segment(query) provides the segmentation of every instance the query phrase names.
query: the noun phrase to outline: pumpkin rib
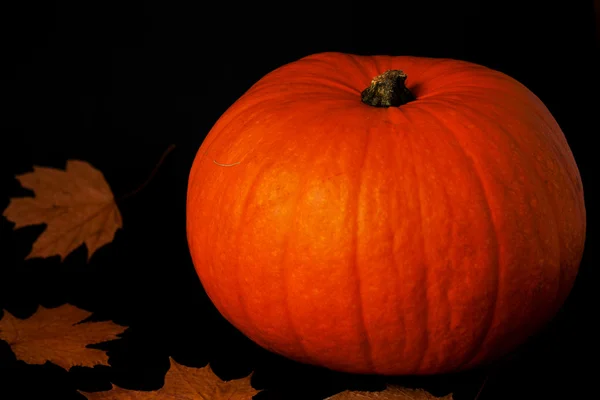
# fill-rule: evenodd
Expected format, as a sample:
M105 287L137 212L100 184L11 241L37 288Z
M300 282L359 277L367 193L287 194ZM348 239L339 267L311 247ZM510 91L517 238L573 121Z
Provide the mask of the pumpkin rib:
M290 251L291 244L294 235L296 223L292 223L288 228L283 243L284 250L282 253L280 263L280 267L282 271L282 278L281 283L283 287L284 298L283 299L283 307L288 320L289 329L292 333L293 337L293 341L297 343L299 348L308 361L312 359L312 358L302 342L301 336L296 328L292 315L289 298L290 274L290 268L287 268L287 261ZM307 182L306 174L303 174L301 181L297 188L297 192L295 198L292 215L298 215L297 210L300 203L300 197L301 197ZM293 221L297 220L294 216Z
M447 185L442 186L445 202L448 209L448 213L447 218L451 221L459 217L455 217L456 212L455 212L453 203L450 198L449 191L448 193ZM451 312L450 290L449 289L453 284L452 280L457 278L454 276L446 279L446 283L447 283L445 288L444 299L447 303L448 307L448 311ZM457 230L456 224L452 223L450 226L450 230L448 239L448 243L446 245L447 248L452 248L453 244L456 240ZM429 132L417 132L413 130L410 134L420 135L424 134L429 136ZM451 323L451 318L450 316L448 323ZM429 266L427 266L426 270L429 271ZM439 171L440 167L435 168ZM420 109L417 111L425 111ZM437 140L434 137L433 141ZM431 273L428 274L431 276ZM428 111L428 115L430 114Z
M558 266L559 273L556 275L557 283L557 288L554 303L560 300L562 293L561 286L564 284L562 274L562 254L561 250L564 245L564 241L562 237L558 216L556 201L554 197L549 194L547 186L543 183L545 179L530 158L523 149L523 145L518 141L500 124L494 123L499 130L503 132L505 137L514 144L520 155L520 158L524 164L524 169L529 171L528 175L537 178L537 182L532 183L537 187L541 187L544 198L552 214L551 220L556 231ZM463 103L461 107L469 108L472 112L480 115L493 124L496 119L482 113L478 113L469 105ZM531 213L534 213L530 206ZM564 175L569 175L565 171Z
M280 283L283 287L283 304L282 306L285 312L288 322L289 329L293 337L293 341L297 343L299 348L307 360L313 360L306 348L301 339L301 337L296 328L293 320L289 297L290 275L286 260L290 250L291 237L293 234L293 224L288 229L284 239L283 245L285 250L282 253L280 264L283 278ZM294 207L296 210L300 201L296 201ZM300 183L299 188L305 186ZM300 198L296 195L296 199ZM300 189L297 191L301 193Z
M398 227L390 227L390 231L392 239L392 244L390 247L392 261L394 265L394 269L395 275L390 278L395 278L396 283L395 288L398 293L402 293L403 289L400 284L401 280L400 264L394 244L398 229ZM393 169L400 170L397 155L399 152L397 148L398 144L398 140L392 140L396 138L390 137L390 145L386 147L390 154L389 158L395 162ZM402 323L402 334L403 338L402 343L402 348L400 352L403 355L407 353L407 336L405 319L401 317ZM398 296L396 303L397 315L402 316L403 312L404 302L400 296ZM393 203L387 206L393 211ZM400 113L401 108L395 109ZM397 191L399 185L395 187Z
M551 139L548 146L552 152L552 156L556 157L557 161L556 164L561 169L566 179L571 184L572 193L577 193L581 187L580 178L577 172L577 166L573 154L565 137L561 138L558 132L555 128L559 124L553 119L545 118L539 109L539 102L533 109L539 120L542 121L547 131L551 132ZM573 202L577 203L575 197Z
M429 65L421 70L422 66L417 66L418 75L413 77L409 82L415 82L417 85L426 84L428 88L425 93L420 93L417 99L421 104L422 101L431 97L436 97L452 89L458 85L457 81L469 79L468 82L471 83L474 75L481 77L481 69L472 67L461 67L455 66L457 60L445 59L435 60L430 61ZM465 74L468 76L467 70L474 71L469 78L465 78Z
M302 85L311 88L311 91L299 91L297 87L290 91L295 95L294 101L298 101L304 97L308 97L313 96L317 98L327 96L331 100L337 102L341 101L339 93L342 93L348 96L348 99L354 100L357 94L357 90L350 86L345 85L341 80L337 80L329 79L325 80L310 76L302 76ZM273 103L273 99L279 99L282 97L280 93L282 86L280 82L272 81L266 81L252 90L248 95L261 97L261 101L251 106L261 106L264 102L271 105L265 108L270 110ZM332 90L337 91L332 93Z
M538 119L543 122L547 129L553 135L552 140L548 141L543 137L536 136L539 141L547 147L545 150L551 150L554 156L561 158L561 162L555 163L563 170L563 174L567 179L565 180L570 180L574 190L577 191L578 184L575 184L576 179L572 179L569 169L564 166L571 163L562 156L564 149L557 149L558 144L556 138L554 127L550 126L547 120L543 118L540 114L536 112ZM516 145L521 155L527 154L523 151L523 147L502 125L494 124L505 133L506 137ZM523 159L533 170L538 177L541 184L544 180L537 168L533 167L533 163L529 161L529 156ZM501 104L495 104L495 107L502 109L506 113L512 112ZM468 107L474 112L473 107L464 102L461 106ZM549 198L551 197L548 193L548 188L544 186L545 195ZM485 119L491 121L496 120L485 114ZM494 114L500 116L495 111ZM535 132L533 129L529 131Z
M496 276L494 294L494 299L491 305L491 312L488 317L484 328L475 344L473 344L471 353L466 355L464 360L459 363L456 367L461 368L474 360L478 355L483 345L486 341L496 318L501 290L502 274L500 255L502 255L498 232L494 220L494 214L489 199L490 197L485 187L484 180L481 173L472 157L464 149L463 144L452 127L442 123L438 117L432 113L430 113L432 117L438 121L440 126L450 133L456 142L464 157L468 162L478 179L480 188L486 200L485 202L490 226L491 230L494 234L494 242L496 249L496 258L494 276ZM444 106L448 106L447 102ZM455 106L455 110L459 109Z
M557 160L555 165L561 169L565 180L569 182L572 186L573 193L577 193L581 186L580 179L577 173L577 165L573 165L574 161L567 142L560 137L556 132L556 120L553 124L549 118L544 118L539 109L539 102L535 102L535 107L528 108L535 110L535 114L540 122L544 124L546 131L551 133L551 140L547 141L545 137L536 136L539 141L545 144L544 151L550 151ZM507 108L504 103L495 104L494 107L500 109L507 114L514 113L514 110ZM479 102L483 99L470 93L462 93L460 97L472 97L475 101ZM584 214L585 210L581 208L581 203L577 202L574 197L573 201L580 213ZM519 121L531 127L532 132L536 131L535 126L529 122L524 122L524 119ZM558 216L560 213L556 211L557 205L553 205L558 225ZM519 144L508 132L506 133L514 143ZM515 108L519 110L527 106L525 105ZM543 184L545 192L548 193L548 188ZM521 154L525 154L520 144ZM511 103L518 100L510 98ZM571 154L570 160L565 154ZM540 177L542 183L545 180Z
M549 146L553 150L553 155L559 159L562 168L568 166L572 168L573 160L565 156L565 154L572 154L565 139L560 137L555 129L556 121L553 122L547 118L544 118L539 109L539 103L534 107L528 107L526 103L520 102L520 97L516 96L511 96L509 100L512 103L519 101L522 105L511 110L505 106L506 102L498 103L494 103L494 107L501 109L507 114L511 114L524 108L528 108L530 112L535 112L536 115L546 128L546 132L550 132L551 140ZM475 94L474 90L459 92L460 98L472 97L476 104L480 104L488 97L486 92L482 92L480 96ZM572 184L575 188L580 187L576 174L572 174L568 167L565 172ZM489 88L496 91L496 93L502 93L503 97L507 95L499 88ZM450 94L449 92L445 92L439 96ZM539 135L541 142L545 139ZM533 132L537 131L534 128ZM471 89L477 89L476 87Z
M326 60L327 57L341 57L351 63L355 67L354 70L358 76L356 77L352 76L348 78L348 80L354 82L355 78L368 84L372 78L371 72L366 64L360 61L363 56L351 54L347 54L333 52L329 52L305 57L314 60L318 59L330 64L330 60ZM351 85L354 92L360 95L360 90L355 85ZM344 68L342 73L351 73L350 68ZM334 75L338 74L343 70L337 69ZM332 79L332 77L328 75L327 79Z
M360 325L358 335L361 349L364 354L365 361L369 369L376 371L377 369L374 363L370 341L370 337L365 318L364 310L365 306L364 298L361 287L361 272L359 266L358 254L359 238L358 232L360 224L359 219L361 204L361 192L363 187L364 175L364 166L369 156L369 152L373 130L368 128L365 132L364 149L358 169L357 188L355 195L353 215L354 214L352 231L353 235L351 249L351 257L352 269L356 277L355 293L358 300L357 307L358 320ZM364 340L359 339L364 336Z
M297 186L292 215L294 216L292 219L293 221L288 229L284 243L285 249L282 254L281 266L285 272L281 275L285 278L282 279L284 287L285 299L284 307L289 319L289 323L290 331L293 332L294 340L299 346L304 355L307 360L312 360L313 358L307 350L295 325L289 299L289 290L286 289L291 285L289 283L291 280L290 274L291 268L287 268L291 245L290 243L294 242L297 232L296 228L298 224L298 208L301 203L301 199L309 182L309 177L307 171L301 175L300 182ZM312 161L308 164L313 164L319 153L314 153L311 157ZM326 137L326 133L325 133L320 137ZM333 148L333 143L331 145Z
M445 66L453 61L448 59L421 58L413 57L407 57L406 61L414 63L415 67L419 71L417 76L409 81L407 78L407 82L418 82L431 81L447 74ZM420 65L425 63L429 64L425 68ZM435 87L443 88L438 83ZM439 69L444 70L441 75ZM402 64L407 63L403 60ZM422 95L417 98L420 100ZM391 62L395 64L395 60Z
M392 153L392 159L397 161L400 151L398 148L402 143L406 144L410 159L405 163L411 166L412 173L415 184L414 189L415 197L420 198L419 177L416 167L416 159L413 145L410 139L412 134L418 134L415 130L412 122L405 108L394 108L391 116L391 120L399 125L400 119L407 123L400 130L395 133L400 137L389 137L395 142L395 146L389 146ZM402 326L405 334L404 336L402 352L403 358L407 353L416 352L420 354L416 357L419 361L423 359L428 348L429 343L428 330L427 328L429 319L429 301L427 293L428 286L428 271L425 264L423 263L415 268L420 271L419 275L424 283L420 292L423 295L417 299L418 304L422 304L425 311L422 315L423 319L419 325L422 325L423 334L421 336L422 341L414 343L409 341L406 327L407 323L406 318L402 318ZM424 257L423 227L421 201L416 201L419 219L418 223L420 231L414 234L421 238L419 242L420 253ZM401 286L402 282L402 275L398 259L402 254L398 257L394 251L394 260L396 263L397 289L398 293L402 293L405 289ZM403 315L407 306L405 297L401 297L402 301L398 302L398 314ZM395 164L398 169L402 168L400 162ZM413 371L418 370L418 366L414 366ZM396 149L399 153L393 153ZM394 237L398 233L394 231ZM414 340L414 336L409 339Z
M557 167L562 170L563 174L572 187L570 192L573 196L573 202L583 217L582 223L585 223L585 203L576 201L576 193L583 190L580 176L578 172L578 168L572 152L565 137L560 135L560 130L556 130L556 126L560 129L557 122L552 115L545 116L540 107L543 107L543 104L539 98L535 97L536 101L533 109L538 119L544 123L546 130L551 132L552 137L548 146L552 152L552 156L556 158ZM558 216L560 212L556 210L556 204L554 208L558 226ZM544 184L544 188L548 193L548 188ZM556 197L552 196L554 202L556 203ZM543 141L544 137L539 139Z
M373 66L373 71L388 71L392 69L385 61L383 58L373 58L371 59L371 63ZM385 66L382 64L386 64ZM371 79L369 79L370 83Z
M562 271L562 248L564 245L564 241L558 217L557 205L554 196L551 196L546 185L544 183L544 178L534 164L526 154L521 143L515 140L513 136L508 133L502 126L498 126L515 145L520 154L526 169L530 170L530 174L538 178L537 186L539 186L552 215L551 221L553 226L556 231L555 240L558 242L556 246L557 251L558 273L556 276L557 281L556 286L555 298L553 302L555 304L559 301L562 294L562 286L564 285L564 281ZM533 212L531 205L529 209Z
M428 327L430 318L429 314L431 309L430 304L430 287L431 279L426 259L423 264L424 268L424 298L425 310L423 323L425 327L425 331L424 344L421 350L421 355L416 370L420 370L424 361L431 341ZM421 175L418 171L416 164L417 164L415 154L415 146L411 139L410 134L405 136L410 151L412 160L411 164L413 168L413 173L415 177L418 209L419 225L421 233L424 233L424 226L423 221L424 219L422 205L422 194ZM420 234L420 240L421 245L420 248L421 253L425 259L426 257L426 251L425 234ZM410 122L411 121L406 112L402 112L402 108L398 108L403 116ZM414 125L410 124L408 125L412 127Z
M560 166L564 169L576 192L578 191L581 186L579 174L577 172L577 165L567 140L564 136L559 135L559 132L554 128L558 126L557 121L551 115L545 118L539 107L543 105L540 100L536 98L538 101L536 105L533 109L538 117L544 124L547 130L551 132L552 136L551 146L555 157L557 157Z
M194 210L189 214L194 216L188 219L187 233L188 239L194 246L202 248L209 239L209 235L198 235L193 233L202 222L199 222L200 217L196 212L195 207L188 206L188 210ZM206 175L201 175L197 177L195 182L200 183L190 192L189 199L191 205L201 201L205 201L208 199L201 199L202 189L203 185L208 185L209 181ZM231 321L232 316L229 312L229 310L223 310L222 314L226 320ZM195 265L197 265L197 252L192 252L192 258ZM208 262L211 263L214 255L209 253L208 258L209 258ZM207 296L211 297L210 293L207 290ZM200 167L201 164L199 163L194 165ZM199 153L196 157L202 157ZM212 274L211 270L208 274Z
M291 286L290 282L291 280L289 271L293 269L288 267L288 258L291 252L291 244L296 241L298 222L298 208L304 195L308 192L306 189L312 178L307 171L301 174L300 181L296 189L296 193L294 203L292 215L294 216L293 221L290 226L286 240L287 245L283 254L281 265L285 272L283 281L287 288ZM316 160L324 154L330 153L335 153L335 143L331 140L326 140L334 137L329 132L323 131L315 140L316 143L323 142L322 138L329 142L326 148L322 148L320 153L316 152L311 154L309 159L306 160L307 165L314 165ZM286 296L286 311L290 316L289 323L290 329L296 336L296 340L304 354L306 360L313 362L314 357L307 351L295 324L289 301L289 290L285 290ZM327 112L320 111L316 113L311 117L321 119L326 118Z
M257 330L252 315L249 311L247 305L245 292L243 289L243 284L240 278L243 270L239 253L233 264L233 276L237 285L237 295L239 299L241 310L246 317L245 318L246 323L249 324L248 329ZM242 200L241 213L239 220L239 223L244 226L248 217L248 210L250 201L260 180L260 178L265 172L270 163L268 162L264 162L258 166L258 169L255 174L251 179L251 182L246 193ZM233 242L237 248L241 248L244 230L238 228L236 236Z
M502 132L507 139L515 144L520 153L520 158L525 164L522 169L533 186L540 186L543 181L539 173L528 160L529 160L526 154L522 151L522 147L509 132L496 122L496 119L492 118L488 115L482 112L477 110L465 102L461 102L460 107L454 106L454 110L460 111L462 115L467 108L470 111L471 115L495 126L495 128ZM552 205L550 202L550 197L545 191L545 199L547 202L548 207L553 214L557 235L559 242L559 247L563 241L560 241L560 231L558 228L556 219L554 217L554 210ZM554 267L558 267L559 273L560 274L561 267L560 262L560 247L556 250L559 252L558 264ZM543 248L542 241L539 237L536 241L540 249ZM527 205L531 211L531 215L535 214L529 203ZM559 289L558 283L557 285L557 290L555 293L555 300ZM470 119L470 116L465 116L466 119ZM448 107L448 102L444 104ZM558 275L556 278L560 281ZM535 225L539 224L538 220Z
M292 63L284 65L278 70L273 71L265 76L261 82L252 86L248 92L251 96L256 96L259 90L265 91L275 97L281 97L280 90L283 82L278 78L282 75L287 76L292 72L303 85L312 86L313 91L317 88L323 89L323 93L331 94L327 89L332 88L351 95L355 97L357 93L357 89L353 86L345 82L349 79L335 78L330 76L323 78L321 73L308 72L307 70L314 70L323 72L319 63L333 70L332 66L323 60L315 58L309 59L301 59L299 64ZM300 94L297 90L294 91L296 96ZM284 79L283 85L288 84ZM301 64L308 64L310 68L305 65Z
M454 220L456 212L453 203L450 198L447 185L444 185L442 189L443 189L444 199L446 202L446 206L448 209L448 213L447 218L450 220ZM446 290L445 294L444 299L447 303L447 308L451 314L450 290L449 289L454 283L450 281L455 277L451 277L453 278L446 279ZM450 232L447 245L448 248L452 248L453 244L456 240L457 229L456 224L452 223L450 228ZM412 130L411 134L417 134L415 135L423 134L423 132L416 132ZM431 273L427 265L426 271L428 271L428 276L431 277ZM450 316L449 322L450 324L451 318ZM429 277L428 282L431 280ZM429 305L428 308L429 311Z
M479 353L483 344L487 339L496 317L501 289L502 274L501 261L501 246L499 240L499 235L493 218L494 213L489 200L490 196L486 188L482 174L472 156L466 151L462 142L459 138L453 127L443 123L438 116L424 107L419 110L426 113L437 122L439 127L445 130L457 143L457 147L477 178L478 185L485 200L485 207L486 215L489 221L490 232L493 236L492 239L496 248L496 254L495 261L492 266L493 271L491 275L496 277L492 304L490 306L490 311L487 316L484 330L479 334L480 338L472 345L470 354L465 355L465 360L458 364L458 368L471 362Z
M359 56L348 54L346 58L351 61L356 68L358 75L360 75L360 80L365 82L365 86L366 85L371 81L372 77L367 70L366 66L357 59ZM358 93L360 93L360 90L357 90Z
M560 224L558 219L559 211L557 211L557 206L555 196L553 196L549 193L547 185L544 184L545 179L529 156L524 151L522 143L520 143L502 126L498 124L498 129L505 133L506 137L514 143L521 157L520 157L523 162L530 171L531 175L537 177L538 181L536 186L541 187L544 196L552 215L552 220L554 227L556 230L556 237L558 244L556 247L558 254L559 271L563 270L561 263L562 257L561 250L565 243L561 233ZM558 296L561 290L562 280L562 275L560 272L557 276L558 281L557 288L559 293L555 294ZM556 150L551 142L548 146L553 155L557 156L562 153ZM569 181L569 174L565 167L562 167L562 173ZM547 126L548 130L554 132L554 128ZM540 141L546 144L542 137ZM557 163L561 167L564 163ZM542 120L544 118L540 118L538 113L538 118Z
M565 137L561 133L554 128L559 126L556 120L551 113L547 112L547 108L538 96L533 93L517 80L502 74L508 78L510 82L522 92L530 99L529 105L523 101L521 96L510 96L510 91L500 86L493 88L497 93L501 93L505 96L509 96L512 101L519 101L523 107L529 108L529 111L535 113L539 120L543 122L552 137L554 145L558 146L560 150L555 152L555 155L559 157L564 165L568 165L572 167L575 161L571 150ZM571 157L565 157L568 153ZM506 109L503 104L501 108Z
M229 124L225 125L221 130L215 131L215 137L208 147L203 153L207 156L211 147L218 139L227 140L227 138L221 137L223 132L229 131L230 125L235 125L236 121L239 124L238 115L243 115L248 114L251 116L243 117L243 123L235 129L240 132L246 132L251 129L251 124L255 121L258 116L264 118L272 115L276 115L281 110L290 107L286 104L282 103L275 103L269 107L270 115L264 112L260 113L260 107L263 107L263 102L251 103L246 102L241 104L243 112L231 112ZM238 146L245 136L237 134L229 148L221 149L223 153L229 154L232 151L229 149L235 149L236 147L245 148L245 146ZM251 154L258 149L254 146L243 154L239 154L239 158L231 159L231 161L240 162L248 160ZM345 105L339 105L339 101L335 102L331 101L331 106L327 109L331 112L348 107ZM313 117L322 115L322 111L315 107L310 115ZM319 104L323 105L322 98ZM228 161L232 157L228 156ZM273 140L276 142L279 138ZM261 142L265 139L263 138Z

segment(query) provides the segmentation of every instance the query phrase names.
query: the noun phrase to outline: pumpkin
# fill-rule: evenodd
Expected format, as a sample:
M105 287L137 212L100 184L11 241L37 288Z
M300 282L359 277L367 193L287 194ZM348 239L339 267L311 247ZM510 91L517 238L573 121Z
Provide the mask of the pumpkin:
M186 215L188 245L195 268L206 293L224 318L254 342L268 350L300 362L351 373L393 375L444 373L472 368L505 356L545 326L556 314L572 289L584 248L586 221L582 183L577 166L562 130L544 104L526 87L503 73L466 61L404 56L362 56L338 53L320 53L286 64L261 78L219 118L200 146L189 175Z

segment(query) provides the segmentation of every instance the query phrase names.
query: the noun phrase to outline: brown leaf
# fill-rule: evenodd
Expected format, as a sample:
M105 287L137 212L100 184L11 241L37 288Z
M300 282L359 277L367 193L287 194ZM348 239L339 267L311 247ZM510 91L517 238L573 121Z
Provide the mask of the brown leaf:
M4 316L0 321L0 338L8 343L18 359L30 364L42 364L49 361L66 369L76 365L91 367L98 364L107 365L108 357L104 351L96 349L87 348L87 344L95 344L116 339L126 328L107 321L78 323L89 317L92 313L67 304L50 309L40 306L32 316L26 319L19 319L4 310Z
M443 397L436 397L424 390L420 389L411 389L390 385L385 390L376 392L356 391L344 391L328 398L325 400L367 400L371 399L376 400L453 400L452 393Z
M16 176L22 186L33 191L36 197L12 198L3 215L15 224L15 229L30 225L47 224L47 228L34 243L31 252L26 258L60 256L61 260L82 244L85 243L88 249L88 260L97 249L113 240L116 230L122 227L122 220L112 192L102 173L84 161L68 160L65 171L53 168L35 166L33 172Z
M202 368L193 368L184 366L170 359L170 368L165 377L164 387L156 391L143 391L131 390L115 387L109 391L91 392L81 392L90 400L108 400L112 399L133 400L170 400L174 399L181 400L246 400L250 399L260 391L253 388L250 383L251 375L244 378L227 381L223 381L215 375L209 365Z

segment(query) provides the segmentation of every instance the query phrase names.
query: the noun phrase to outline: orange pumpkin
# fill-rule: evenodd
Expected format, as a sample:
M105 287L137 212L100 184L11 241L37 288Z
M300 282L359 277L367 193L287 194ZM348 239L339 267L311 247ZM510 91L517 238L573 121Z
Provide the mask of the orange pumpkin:
M514 349L553 317L572 288L582 256L586 224L582 184L576 163L561 129L544 104L525 87L505 74L474 64L457 60L394 56L362 56L323 52L277 68L254 85L222 115L203 142L190 171L187 205L187 235L194 266L210 299L223 316L258 345L295 360L345 372L386 374L433 374L470 368L495 359Z

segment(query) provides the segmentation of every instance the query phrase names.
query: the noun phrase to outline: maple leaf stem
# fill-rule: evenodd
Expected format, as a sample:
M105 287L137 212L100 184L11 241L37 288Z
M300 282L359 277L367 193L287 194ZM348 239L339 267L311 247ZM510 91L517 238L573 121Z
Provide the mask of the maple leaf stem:
M474 399L474 400L478 400L479 399L481 394L483 391L484 387L485 387L490 375L488 374L483 381Z
M119 202L135 195L147 186L153 179L163 163L168 154L176 147L175 144L171 144L163 153L152 171L144 182L132 191L120 197Z

